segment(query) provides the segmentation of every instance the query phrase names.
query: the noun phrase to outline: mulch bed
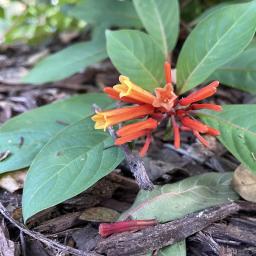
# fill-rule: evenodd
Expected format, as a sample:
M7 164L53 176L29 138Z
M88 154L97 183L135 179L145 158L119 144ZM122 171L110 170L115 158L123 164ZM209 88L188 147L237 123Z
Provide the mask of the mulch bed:
M36 255L40 256L49 255L145 255L145 248L153 249L186 238L188 256L205 255L256 255L256 204L241 201L207 209L198 213L193 213L179 220L159 225L134 233L119 234L105 239L100 238L98 234L99 221L90 221L86 218L81 218L87 209L94 207L106 207L120 213L128 209L132 204L139 189L128 169L126 164L122 163L114 172L101 180L94 186L85 192L52 208L46 210L32 217L26 227L22 225L21 206L21 190L11 193L0 189L0 211L2 215L0 229L0 251L6 255ZM44 50L33 49L21 45L17 47L11 47L0 51L0 124L4 122L13 116L29 110L78 93L84 93L101 90L105 84L109 85L117 83L118 74L109 61L95 65L82 72L62 81L47 84L43 86L35 86L19 83L19 78L25 74L40 54L46 54ZM212 171L217 172L232 171L240 164L215 138L211 138L211 151L204 149L187 133L183 138L183 148L175 151L171 141L159 139L164 130L156 133L155 141L145 161L151 180L160 185L181 180L187 177ZM230 88L220 88L215 100L218 104L255 103L255 97ZM9 246L10 253L15 252L16 254L6 254ZM10 249L13 245L14 249Z

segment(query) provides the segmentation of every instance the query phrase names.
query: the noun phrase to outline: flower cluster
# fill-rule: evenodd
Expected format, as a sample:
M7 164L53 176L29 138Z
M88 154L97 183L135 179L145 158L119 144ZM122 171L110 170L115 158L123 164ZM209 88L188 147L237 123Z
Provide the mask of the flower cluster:
M166 62L164 66L165 71L166 83L164 87L155 89L155 94L148 92L132 82L127 76L119 76L120 83L113 87L105 87L104 91L113 99L134 105L96 113L92 118L95 123L95 129L106 129L111 126L119 124L131 120L136 120L137 122L123 126L116 131L117 137L115 141L115 145L121 145L144 136L146 137L145 143L139 153L143 157L146 153L152 140L152 133L164 119L170 119L173 127L174 141L175 148L180 148L180 131L189 131L193 133L203 145L208 146L208 143L202 135L205 134L216 136L220 135L219 131L202 123L196 119L193 115L197 110L203 109L207 109L215 111L222 111L221 106L213 104L196 103L215 94L220 82L215 81L205 87L194 92L183 98L178 98L173 89L170 63Z

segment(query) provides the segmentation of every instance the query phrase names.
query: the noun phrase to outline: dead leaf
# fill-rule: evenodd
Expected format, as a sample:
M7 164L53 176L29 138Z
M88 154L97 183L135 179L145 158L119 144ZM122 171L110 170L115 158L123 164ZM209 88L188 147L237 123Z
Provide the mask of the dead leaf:
M20 255L19 248L18 244L10 240L9 239L9 234L7 229L4 223L4 221L2 221L0 228L0 255L3 256L16 256Z
M96 222L112 222L117 220L120 214L116 211L108 208L102 207L94 207L87 209L80 215L79 219L82 220Z
M12 193L18 190L19 189L23 188L24 183L27 171L27 169L24 169L10 173L7 173L0 176L0 187Z
M256 202L256 174L255 176L252 172L242 165L238 166L234 173L232 181L232 184L235 191L243 198L248 201L252 202Z

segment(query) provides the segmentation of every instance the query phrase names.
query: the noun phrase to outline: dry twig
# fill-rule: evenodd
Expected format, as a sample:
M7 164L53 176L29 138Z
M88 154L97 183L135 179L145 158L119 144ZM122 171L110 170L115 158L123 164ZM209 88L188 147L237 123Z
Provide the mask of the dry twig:
M167 223L158 225L133 233L125 233L112 236L106 239L102 239L97 245L96 252L105 254L109 256L144 255L151 251L157 250L168 245L171 245L186 238L191 235L203 229L211 224L224 218L231 214L236 213L240 208L239 204L235 203L229 203L219 206L213 207L188 215L183 218Z
M133 174L140 188L146 190L152 190L154 185L153 184L150 180L146 171L146 169L143 160L136 154L132 153L128 146L126 145L122 145L119 147L123 150L125 157L125 158L129 166L130 170ZM109 135L115 140L116 136L114 129L111 127L109 127L108 129ZM100 107L95 104L93 104L93 107L96 113L101 111Z
M50 247L60 252L70 253L71 255L82 256L99 256L99 254L91 252L84 252L80 250L72 248L73 247L66 246L57 242L47 238L43 235L37 232L31 231L28 229L22 224L18 222L10 216L9 212L6 209L2 204L1 202L0 205L0 213L16 227L22 232L27 235L41 242L49 247Z

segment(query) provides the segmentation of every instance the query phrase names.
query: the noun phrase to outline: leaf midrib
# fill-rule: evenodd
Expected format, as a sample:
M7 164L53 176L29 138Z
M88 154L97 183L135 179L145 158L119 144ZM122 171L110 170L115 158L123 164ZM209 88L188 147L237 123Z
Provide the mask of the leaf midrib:
M179 90L179 92L183 92L184 91L183 89L187 87L187 83L188 83L191 77L198 69L203 64L205 60L219 44L222 39L226 37L227 33L229 33L236 25L250 10L250 8L248 8L244 13L244 14L240 16L226 32L218 39L214 45L210 50L202 59L192 72L190 74L186 80L184 81L183 85Z
M144 206L145 205L159 199L159 198L165 196L163 197L174 196L179 196L183 195L183 194L191 191L196 190L200 188L208 188L206 189L211 190L211 188L207 186L203 185L196 185L191 188L184 190L181 192L173 192L173 191L165 193L161 193L154 197L149 199L147 199L133 209L132 209L126 213L129 215L131 215L142 209ZM125 215L124 215L123 217L129 217ZM220 185L224 185L222 184L217 184Z
M156 17L159 23L160 34L162 35L163 48L164 54L167 59L168 55L168 52L167 39L166 35L165 30L162 19L156 4L154 0L152 1L151 1L155 11Z
M133 57L133 58L137 60L137 62L142 68L145 72L149 74L149 76L153 79L156 84L158 84L159 81L154 77L150 70L148 70L144 64L139 60L141 59L136 58L136 57L130 49L126 47L127 46L123 44L114 36L112 36L113 39L128 51L129 55Z
M50 180L54 177L59 175L59 173L60 173L67 167L80 157L85 154L87 155L89 152L93 150L98 146L103 143L103 142L109 138L107 136L104 140L104 141L100 141L99 143L93 145L95 146L93 147L85 152L84 152L81 154L80 154L67 164L55 164L58 165L63 165L63 167L59 169L59 170L54 173L55 174L51 176L47 179L46 179L44 183L41 183L41 184L34 193L31 194L30 199L28 202L32 202L31 201L41 188L45 186L45 184L47 184L49 180ZM81 148L81 146L76 146L79 147Z
M229 125L231 128L236 129L250 133L254 136L256 136L256 132L254 132L250 130L233 123L231 121L227 121L225 118L225 120L221 118L216 117L218 116L209 115L211 114L200 113L200 116L204 116L209 118L212 119L216 120L217 122L222 123L226 125Z

